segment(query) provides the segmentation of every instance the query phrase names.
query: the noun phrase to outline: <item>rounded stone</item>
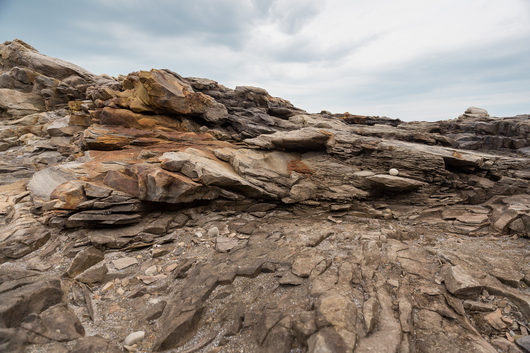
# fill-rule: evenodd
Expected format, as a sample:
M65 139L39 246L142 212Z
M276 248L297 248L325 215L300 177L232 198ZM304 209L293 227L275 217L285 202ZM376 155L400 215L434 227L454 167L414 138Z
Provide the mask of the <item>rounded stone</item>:
M144 339L145 335L145 332L143 331L137 331L130 334L125 338L124 343L126 345L132 345Z
M396 168L392 168L389 170L389 174L393 176L397 176L399 173L399 172Z

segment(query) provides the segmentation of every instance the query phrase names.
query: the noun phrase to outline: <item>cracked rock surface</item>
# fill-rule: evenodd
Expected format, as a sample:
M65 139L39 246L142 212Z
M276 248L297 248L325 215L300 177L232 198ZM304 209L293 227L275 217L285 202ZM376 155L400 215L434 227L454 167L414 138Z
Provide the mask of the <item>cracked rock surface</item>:
M244 86L231 89L209 79L182 77L169 70L140 71L116 78L94 75L75 65L45 55L18 39L0 45L0 352L297 352L302 353L529 352L530 310L530 115L493 119L484 109L470 107L459 118L437 122L405 122L384 117L305 112L283 99L270 96L264 89Z

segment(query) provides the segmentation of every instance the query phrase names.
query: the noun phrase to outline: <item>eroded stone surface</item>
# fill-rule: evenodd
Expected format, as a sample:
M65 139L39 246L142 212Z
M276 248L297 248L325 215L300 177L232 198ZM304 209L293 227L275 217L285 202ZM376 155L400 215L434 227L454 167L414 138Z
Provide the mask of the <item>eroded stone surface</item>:
M529 115L493 119L482 109L470 107L460 118L448 121L403 123L396 119L324 112L312 115L257 87L243 86L230 89L212 80L182 77L167 70L141 71L117 78L94 75L74 65L45 56L20 40L0 44L0 345L0 351L117 352L121 350L195 352L474 352L519 351L525 347L530 315L528 252L530 228L528 149L530 128ZM123 342L133 332L140 338Z

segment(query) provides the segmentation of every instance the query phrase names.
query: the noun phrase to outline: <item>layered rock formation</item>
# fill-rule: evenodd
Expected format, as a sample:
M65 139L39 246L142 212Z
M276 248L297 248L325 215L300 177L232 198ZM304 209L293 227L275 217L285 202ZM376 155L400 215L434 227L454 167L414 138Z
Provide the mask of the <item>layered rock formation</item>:
M254 86L230 89L212 80L182 77L168 70L140 71L116 78L94 75L74 65L45 56L19 39L0 45L0 220L0 351L27 352L116 352L123 351L227 352L524 352L528 347L530 265L529 261L530 211L530 117L492 118L482 109L470 108L457 119L431 123L323 112L312 115Z

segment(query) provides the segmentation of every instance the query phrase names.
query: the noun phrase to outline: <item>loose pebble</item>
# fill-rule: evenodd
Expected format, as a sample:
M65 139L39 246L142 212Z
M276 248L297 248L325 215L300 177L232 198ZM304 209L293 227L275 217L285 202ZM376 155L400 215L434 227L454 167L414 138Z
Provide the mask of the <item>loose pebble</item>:
M137 332L133 332L126 337L124 341L124 344L128 346L130 346L144 339L145 335L145 331L135 331Z

